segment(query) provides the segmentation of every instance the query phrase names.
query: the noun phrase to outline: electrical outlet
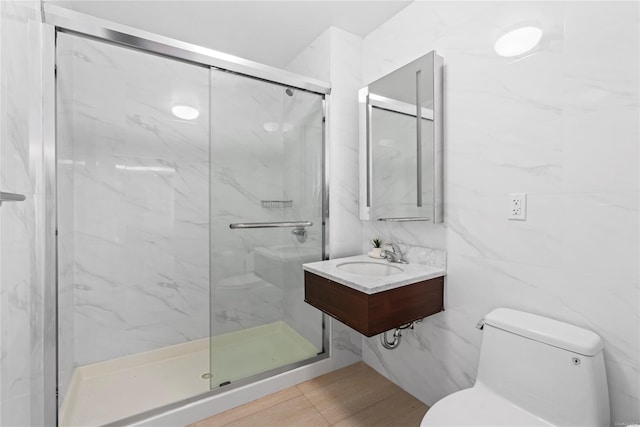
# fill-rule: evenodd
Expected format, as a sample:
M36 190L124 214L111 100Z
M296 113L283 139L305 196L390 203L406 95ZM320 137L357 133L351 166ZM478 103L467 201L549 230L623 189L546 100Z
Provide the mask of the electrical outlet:
M526 220L526 193L509 193L509 208L508 219L513 220Z

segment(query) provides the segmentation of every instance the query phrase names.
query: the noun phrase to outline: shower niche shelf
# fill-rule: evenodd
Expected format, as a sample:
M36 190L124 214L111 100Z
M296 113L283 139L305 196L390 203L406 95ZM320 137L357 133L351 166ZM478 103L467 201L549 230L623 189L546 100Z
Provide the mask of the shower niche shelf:
M416 269L431 269L431 274L422 273L414 280L406 277L393 277L386 282L382 280L375 280L376 286L371 286L373 281L368 278L352 274L341 276L333 271L328 274L311 266L334 262L336 260L305 264L305 302L333 317L368 337L394 329L404 324L444 311L444 271L426 266L412 266ZM363 284L363 288L358 290L359 284Z

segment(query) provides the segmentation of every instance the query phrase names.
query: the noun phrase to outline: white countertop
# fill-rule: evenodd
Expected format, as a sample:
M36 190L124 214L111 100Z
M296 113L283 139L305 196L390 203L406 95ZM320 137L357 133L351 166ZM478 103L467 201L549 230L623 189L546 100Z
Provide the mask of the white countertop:
M303 269L307 271L362 292L368 294L372 294L400 287L406 285L446 275L446 270L442 268L416 263L407 264L391 263L383 259L375 259L365 255L360 255L356 256L328 260L303 264ZM373 276L350 273L338 269L337 265L347 262L373 262L383 264L389 264L402 269L403 271L399 273L387 276Z

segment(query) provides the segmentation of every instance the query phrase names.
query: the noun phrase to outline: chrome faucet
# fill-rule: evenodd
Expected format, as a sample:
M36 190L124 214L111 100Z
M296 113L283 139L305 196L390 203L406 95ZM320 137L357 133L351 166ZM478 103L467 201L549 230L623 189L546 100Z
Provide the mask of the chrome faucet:
M380 255L388 261L393 263L397 263L408 264L408 262L402 258L401 252L399 248L396 244L392 243L383 243L383 249Z

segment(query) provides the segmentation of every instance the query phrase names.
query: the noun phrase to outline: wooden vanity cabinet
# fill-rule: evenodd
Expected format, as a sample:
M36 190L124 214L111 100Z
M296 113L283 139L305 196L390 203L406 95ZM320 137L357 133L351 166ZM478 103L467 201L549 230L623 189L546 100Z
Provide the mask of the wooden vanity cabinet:
M368 337L396 328L406 323L429 316L444 310L443 298L444 284L444 277L439 277L371 294L368 294L309 272L305 270L305 302L324 312Z

